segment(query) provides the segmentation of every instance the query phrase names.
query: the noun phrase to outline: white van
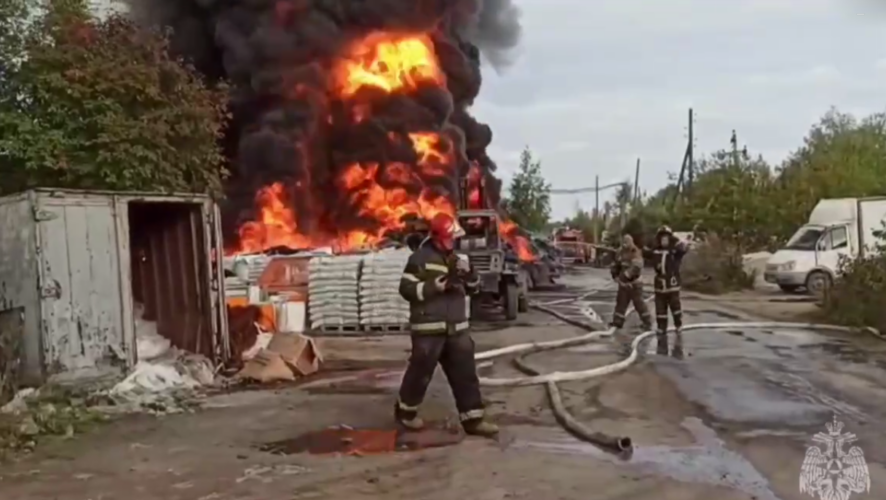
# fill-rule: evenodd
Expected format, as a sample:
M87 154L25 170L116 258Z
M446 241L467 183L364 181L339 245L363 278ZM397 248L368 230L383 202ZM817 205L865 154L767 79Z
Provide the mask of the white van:
M810 293L820 293L831 284L838 274L841 257L852 258L866 255L876 250L877 239L874 233L883 229L883 222L886 217L886 197L823 199L815 206L809 217L809 222L798 229L784 247L771 256L767 262L764 274L765 281L776 284L784 291L791 292L804 288Z

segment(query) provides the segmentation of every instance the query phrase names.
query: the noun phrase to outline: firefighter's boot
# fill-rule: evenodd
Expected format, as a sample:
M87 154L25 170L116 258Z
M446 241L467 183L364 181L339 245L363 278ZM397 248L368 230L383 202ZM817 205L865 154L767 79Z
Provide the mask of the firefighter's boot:
M684 359L682 328L677 328L676 330L674 347L671 354L673 358L680 360Z
M482 418L466 421L462 424L466 434L470 435L491 438L492 438L498 435L499 431L499 427L496 425Z
M424 428L424 421L416 414L418 412L402 410L399 406L395 406L395 420L408 431L418 431Z
M656 335L656 342L657 346L656 351L657 354L663 356L668 356L669 350L667 334L657 330Z

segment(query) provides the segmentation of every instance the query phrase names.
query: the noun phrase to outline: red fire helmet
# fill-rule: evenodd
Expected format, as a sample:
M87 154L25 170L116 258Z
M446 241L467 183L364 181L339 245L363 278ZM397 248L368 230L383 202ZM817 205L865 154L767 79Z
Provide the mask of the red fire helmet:
M464 235L464 231L455 218L449 214L442 212L435 215L430 222L430 235L433 241L447 249L451 249L453 245L454 240Z

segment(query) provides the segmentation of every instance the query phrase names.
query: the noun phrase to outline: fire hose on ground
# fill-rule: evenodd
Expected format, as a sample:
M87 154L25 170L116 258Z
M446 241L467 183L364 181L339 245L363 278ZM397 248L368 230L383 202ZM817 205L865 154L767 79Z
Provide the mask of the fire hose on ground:
M632 438L625 436L613 436L591 430L572 416L565 407L557 382L586 380L623 371L635 363L640 356L640 345L654 335L656 331L646 331L635 337L630 346L630 354L622 360L611 364L580 371L556 372L544 374L526 362L526 356L540 352L582 345L613 335L615 328L601 331L592 331L587 334L567 339L514 345L478 353L475 358L484 367L493 364L489 360L510 354L521 354L513 362L516 367L529 376L513 378L480 378L481 385L493 387L518 387L544 384L556 419L566 430L578 438L607 450L623 454L631 452L633 447ZM681 332L743 328L788 328L831 331L854 332L856 328L814 323L770 322L742 322L702 323L682 326ZM568 317L542 304L532 303L532 307L555 317L567 323L590 331L592 326ZM884 339L876 330L866 329L870 333ZM672 327L667 333L676 331Z
M614 328L594 332L592 325L569 317L544 304L532 303L530 307L553 316L565 323L590 331L583 335L566 339L518 344L481 352L475 355L478 370L493 365L493 359L508 355L520 354L513 362L514 366L528 376L512 378L480 378L481 385L489 387L521 387L544 384L556 419L566 430L576 437L603 449L625 455L633 450L632 438L625 436L613 436L594 431L574 418L566 409L557 383L561 382L586 380L620 372L634 364L640 357L640 345L654 335L656 331L646 331L635 337L631 343L629 355L618 362L585 370L544 373L527 363L526 357L541 352L584 345L600 339L611 337L615 332ZM856 328L814 323L778 322L747 322L702 323L682 326L681 332L703 330L718 330L742 328L788 328L826 331L857 332ZM334 379L320 380L302 385L303 389L351 380L353 375ZM886 337L874 328L862 328L869 334L886 341ZM573 302L599 291L593 290L576 299L567 299ZM631 308L627 314L635 312ZM676 331L672 327L668 333Z

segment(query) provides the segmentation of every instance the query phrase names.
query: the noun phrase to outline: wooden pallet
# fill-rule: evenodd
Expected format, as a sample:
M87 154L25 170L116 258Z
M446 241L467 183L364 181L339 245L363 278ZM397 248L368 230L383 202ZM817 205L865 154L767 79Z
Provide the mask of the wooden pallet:
M390 333L399 332L409 332L409 324L391 324L389 325L363 325L363 330L369 332L378 332L385 333L392 332Z
M318 332L327 333L358 333L361 329L360 325L353 324L355 325L327 325L315 328L314 330Z

